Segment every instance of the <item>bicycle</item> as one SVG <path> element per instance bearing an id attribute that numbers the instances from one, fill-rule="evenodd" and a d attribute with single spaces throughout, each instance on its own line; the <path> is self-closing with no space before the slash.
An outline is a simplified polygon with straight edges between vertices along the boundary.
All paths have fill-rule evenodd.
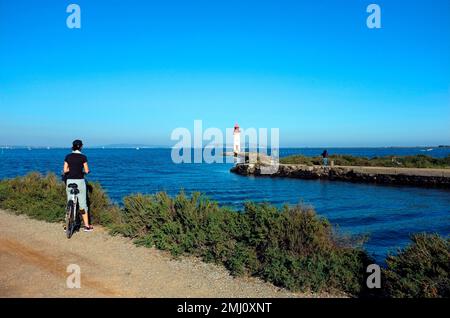
<path id="1" fill-rule="evenodd" d="M 65 229 L 67 238 L 70 239 L 75 231 L 80 228 L 81 224 L 80 212 L 79 207 L 78 200 L 78 196 L 77 196 L 79 192 L 77 184 L 72 183 L 67 186 L 71 189 L 70 191 L 71 197 L 67 204 L 66 211 L 66 227 Z"/>

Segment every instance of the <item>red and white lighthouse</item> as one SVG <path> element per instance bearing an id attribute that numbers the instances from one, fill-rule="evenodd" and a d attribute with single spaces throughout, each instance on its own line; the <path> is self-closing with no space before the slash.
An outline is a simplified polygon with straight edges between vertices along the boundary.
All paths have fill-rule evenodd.
<path id="1" fill-rule="evenodd" d="M 238 124 L 236 123 L 234 127 L 233 138 L 233 151 L 235 155 L 239 154 L 241 151 L 240 144 L 241 146 L 240 133 L 240 128 Z"/>

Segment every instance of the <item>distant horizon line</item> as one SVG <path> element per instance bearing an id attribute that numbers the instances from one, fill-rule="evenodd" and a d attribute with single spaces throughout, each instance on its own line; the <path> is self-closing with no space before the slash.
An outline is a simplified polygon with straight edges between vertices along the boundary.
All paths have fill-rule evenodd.
<path id="1" fill-rule="evenodd" d="M 332 145 L 324 146 L 280 146 L 279 149 L 309 149 L 317 149 L 317 148 L 321 149 L 325 148 L 336 149 L 345 149 L 368 148 L 450 148 L 450 145 L 444 145 L 427 145 L 405 146 L 339 146 L 330 146 Z M 146 145 L 132 144 L 128 145 L 124 144 L 125 145 L 105 145 L 85 146 L 84 149 L 137 149 L 135 148 L 144 149 L 170 149 L 174 146 L 164 145 Z M 0 146 L 1 149 L 29 149 L 27 148 L 36 149 L 70 149 L 70 146 L 44 146 L 22 145 L 11 145 L 5 144 Z M 233 148 L 233 145 L 224 145 L 223 148 Z M 193 147 L 189 147 L 192 149 L 202 149 L 206 147 L 199 148 Z M 247 149 L 250 146 L 246 146 Z M 257 148 L 257 146 L 251 146 Z M 271 146 L 266 146 L 269 148 Z"/>

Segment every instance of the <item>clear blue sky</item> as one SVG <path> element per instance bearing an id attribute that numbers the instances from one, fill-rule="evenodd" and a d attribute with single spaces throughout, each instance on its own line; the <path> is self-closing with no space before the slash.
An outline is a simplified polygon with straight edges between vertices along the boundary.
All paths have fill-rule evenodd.
<path id="1" fill-rule="evenodd" d="M 369 146 L 450 144 L 450 0 L 398 0 L 392 1 L 333 0 L 309 1 L 219 0 L 100 1 L 86 0 L 0 0 L 0 144 L 65 146 L 75 138 L 81 138 L 90 146 L 113 143 L 138 143 L 171 145 L 170 134 L 175 127 L 192 128 L 194 119 L 202 119 L 205 127 L 231 128 L 238 121 L 242 127 L 280 127 L 281 146 Z M 366 27 L 366 6 L 371 3 L 380 4 L 382 11 L 382 30 L 371 30 Z M 80 4 L 82 29 L 76 30 L 66 28 L 66 6 L 71 3 Z"/>

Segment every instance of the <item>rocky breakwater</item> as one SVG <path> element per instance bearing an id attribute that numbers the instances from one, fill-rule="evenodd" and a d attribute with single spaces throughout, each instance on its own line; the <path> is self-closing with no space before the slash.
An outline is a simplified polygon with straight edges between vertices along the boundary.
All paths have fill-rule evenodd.
<path id="1" fill-rule="evenodd" d="M 433 169 L 411 168 L 373 167 L 347 166 L 339 166 L 329 167 L 300 165 L 280 164 L 278 166 L 270 166 L 258 163 L 242 163 L 234 166 L 231 170 L 231 172 L 242 175 L 299 178 L 300 179 L 317 179 L 336 180 L 352 182 L 359 182 L 383 184 L 389 184 L 408 185 L 424 187 L 431 187 L 450 188 L 450 169 Z"/>

